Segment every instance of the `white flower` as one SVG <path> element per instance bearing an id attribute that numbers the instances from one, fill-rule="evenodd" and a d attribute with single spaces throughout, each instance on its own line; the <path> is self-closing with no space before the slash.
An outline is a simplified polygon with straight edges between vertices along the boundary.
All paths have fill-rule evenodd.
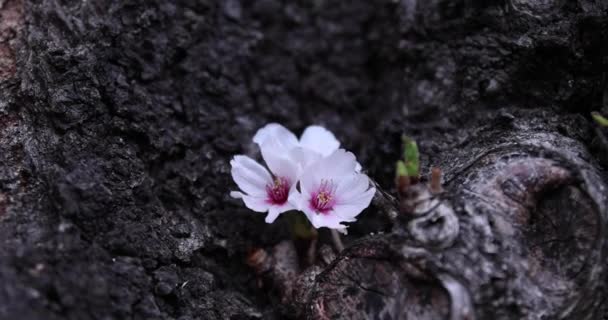
<path id="1" fill-rule="evenodd" d="M 257 131 L 253 139 L 253 141 L 259 145 L 263 154 L 273 153 L 278 156 L 297 163 L 299 168 L 300 172 L 313 163 L 321 158 L 329 156 L 340 147 L 340 142 L 336 139 L 335 135 L 328 130 L 318 125 L 307 126 L 299 140 L 298 140 L 295 134 L 281 125 L 276 123 L 270 123 Z M 356 170 L 360 172 L 361 166 L 356 162 Z"/>
<path id="2" fill-rule="evenodd" d="M 253 139 L 253 141 L 259 145 L 263 155 L 272 153 L 288 160 L 296 163 L 298 167 L 299 173 L 306 167 L 321 158 L 330 154 L 339 148 L 340 143 L 331 132 L 322 127 L 314 125 L 306 128 L 299 140 L 293 133 L 281 125 L 276 123 L 271 123 L 258 130 Z"/>
<path id="3" fill-rule="evenodd" d="M 288 201 L 289 196 L 297 191 L 296 188 L 298 168 L 296 164 L 285 159 L 280 158 L 271 153 L 263 155 L 265 160 L 272 173 L 272 174 L 264 167 L 249 157 L 240 155 L 235 156 L 231 162 L 231 173 L 232 177 L 242 192 L 238 191 L 231 192 L 230 195 L 235 198 L 241 198 L 247 207 L 256 212 L 268 212 L 265 221 L 270 224 L 283 212 L 291 210 L 296 208 Z"/>
<path id="4" fill-rule="evenodd" d="M 328 156 L 319 160 L 307 167 L 300 177 L 300 193 L 296 192 L 290 194 L 289 200 L 300 210 L 304 212 L 315 228 L 326 227 L 344 232 L 346 227 L 342 222 L 354 222 L 356 216 L 369 205 L 376 191 L 374 187 L 370 187 L 370 180 L 366 175 L 356 171 L 357 163 L 354 155 L 342 149 L 338 149 Z"/>
<path id="5" fill-rule="evenodd" d="M 340 143 L 330 131 L 320 126 L 314 125 L 307 127 L 299 140 L 293 133 L 281 125 L 276 123 L 270 123 L 257 131 L 253 139 L 254 142 L 261 146 L 270 140 L 274 140 L 276 147 L 282 149 L 282 151 L 288 152 L 297 147 L 301 147 L 314 152 L 322 156 L 328 156 L 340 147 Z"/>
<path id="6" fill-rule="evenodd" d="M 344 232 L 347 227 L 341 223 L 356 221 L 355 217 L 369 205 L 376 191 L 365 174 L 360 173 L 361 167 L 352 153 L 339 149 L 340 143 L 331 132 L 321 126 L 308 126 L 299 140 L 291 131 L 276 123 L 271 123 L 260 129 L 252 140 L 260 146 L 263 158 L 270 171 L 249 157 L 238 155 L 231 161 L 231 173 L 234 180 L 241 190 L 229 193 L 232 197 L 242 199 L 247 207 L 258 212 L 268 212 L 266 222 L 271 223 L 283 212 L 295 209 L 303 211 L 315 228 L 326 227 Z"/>

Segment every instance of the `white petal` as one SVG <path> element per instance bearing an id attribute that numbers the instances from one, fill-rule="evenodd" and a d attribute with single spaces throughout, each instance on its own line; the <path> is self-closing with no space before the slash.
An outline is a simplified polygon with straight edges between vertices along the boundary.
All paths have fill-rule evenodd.
<path id="1" fill-rule="evenodd" d="M 314 192 L 318 190 L 316 189 L 320 186 L 322 177 L 318 175 L 315 171 L 315 166 L 313 165 L 308 168 L 301 174 L 299 179 L 300 185 L 301 196 L 307 198 Z"/>
<path id="2" fill-rule="evenodd" d="M 337 196 L 338 202 L 334 207 L 335 214 L 345 219 L 353 219 L 358 215 L 366 208 L 370 205 L 371 201 L 375 195 L 376 189 L 373 187 L 368 190 L 362 193 L 354 195 L 347 201 L 342 201 L 339 196 Z"/>
<path id="3" fill-rule="evenodd" d="M 363 193 L 369 189 L 370 185 L 370 181 L 367 175 L 363 174 L 355 173 L 350 174 L 352 175 L 347 176 L 340 180 L 336 190 L 336 198 L 341 202 L 350 202 L 352 198 L 358 197 Z"/>
<path id="4" fill-rule="evenodd" d="M 342 229 L 346 227 L 340 223 L 346 221 L 339 216 L 334 214 L 333 215 L 331 211 L 327 214 L 318 214 L 314 213 L 311 215 L 309 217 L 311 224 L 316 228 L 325 227 L 333 229 Z"/>
<path id="5" fill-rule="evenodd" d="M 353 154 L 342 149 L 337 150 L 328 157 L 322 158 L 318 160 L 311 165 L 304 169 L 300 177 L 300 189 L 304 197 L 306 197 L 316 191 L 320 185 L 322 180 L 331 180 L 339 186 L 340 185 L 340 181 L 346 177 L 352 177 L 355 173 L 356 162 Z"/>
<path id="6" fill-rule="evenodd" d="M 265 222 L 270 224 L 274 222 L 280 214 L 287 211 L 294 210 L 295 208 L 293 205 L 288 202 L 286 202 L 286 203 L 280 206 L 275 206 L 277 205 L 270 206 L 268 213 L 268 214 L 265 219 Z"/>
<path id="7" fill-rule="evenodd" d="M 287 157 L 289 155 L 284 153 L 282 154 L 277 153 L 275 148 L 276 146 L 276 140 L 272 139 L 272 140 L 266 142 L 260 146 L 262 155 L 263 158 L 273 174 L 278 177 L 284 177 L 289 179 L 290 183 L 295 184 L 298 177 L 299 171 L 299 167 L 298 163 Z"/>
<path id="8" fill-rule="evenodd" d="M 291 150 L 288 154 L 288 158 L 295 162 L 299 165 L 300 174 L 305 169 L 323 157 L 321 154 L 311 150 L 300 147 L 298 147 Z"/>
<path id="9" fill-rule="evenodd" d="M 265 188 L 267 184 L 272 182 L 272 178 L 268 171 L 261 165 L 247 156 L 237 155 L 231 162 L 231 174 L 233 179 L 242 191 L 251 196 L 262 196 L 267 194 Z"/>
<path id="10" fill-rule="evenodd" d="M 339 215 L 335 214 L 333 210 L 325 214 L 320 214 L 316 212 L 309 206 L 307 202 L 307 198 L 302 197 L 300 200 L 300 209 L 306 216 L 313 226 L 313 227 L 317 228 L 326 227 L 334 229 L 343 229 L 347 227 L 343 225 L 342 226 L 341 222 L 351 222 L 356 220 L 352 218 L 347 218 L 345 219 Z"/>
<path id="11" fill-rule="evenodd" d="M 298 146 L 299 144 L 297 137 L 290 131 L 281 125 L 276 123 L 270 123 L 258 130 L 253 139 L 254 142 L 261 146 L 265 143 L 270 139 L 274 140 L 280 152 L 287 152 L 293 148 Z"/>
<path id="12" fill-rule="evenodd" d="M 231 197 L 235 199 L 240 199 L 242 198 L 244 194 L 241 192 L 235 191 L 231 191 L 230 194 Z"/>
<path id="13" fill-rule="evenodd" d="M 281 212 L 275 207 L 271 207 L 268 212 L 268 214 L 265 219 L 265 222 L 269 224 L 274 222 Z"/>
<path id="14" fill-rule="evenodd" d="M 231 192 L 231 196 L 235 198 L 239 198 L 243 199 L 244 202 L 247 207 L 252 210 L 258 212 L 265 212 L 269 210 L 270 206 L 271 205 L 267 202 L 265 197 L 259 197 L 249 196 L 244 194 L 240 192 Z"/>
<path id="15" fill-rule="evenodd" d="M 296 210 L 302 210 L 303 206 L 302 207 L 302 202 L 303 198 L 301 193 L 296 189 L 295 183 L 290 191 L 288 198 L 288 201 L 292 207 Z"/>
<path id="16" fill-rule="evenodd" d="M 333 133 L 326 129 L 320 126 L 313 125 L 306 128 L 302 135 L 300 139 L 300 144 L 302 147 L 310 149 L 324 156 L 328 156 L 340 147 L 340 142 L 336 138 Z"/>
<path id="17" fill-rule="evenodd" d="M 338 149 L 328 156 L 317 161 L 306 169 L 303 175 L 310 174 L 314 175 L 318 180 L 323 179 L 337 179 L 346 176 L 348 176 L 355 172 L 356 164 L 357 164 L 355 156 L 350 152 L 348 152 L 343 149 Z"/>

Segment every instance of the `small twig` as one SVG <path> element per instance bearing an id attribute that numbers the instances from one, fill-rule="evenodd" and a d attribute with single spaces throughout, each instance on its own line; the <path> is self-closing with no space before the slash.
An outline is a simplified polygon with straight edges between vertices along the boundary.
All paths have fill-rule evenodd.
<path id="1" fill-rule="evenodd" d="M 338 252 L 338 253 L 344 250 L 344 246 L 341 240 L 341 239 L 340 235 L 337 230 L 333 229 L 331 229 L 331 233 L 333 242 L 335 247 Z"/>
<path id="2" fill-rule="evenodd" d="M 398 214 L 398 208 L 399 204 L 396 198 L 392 195 L 384 190 L 381 185 L 372 179 L 370 179 L 373 185 L 377 191 L 374 197 L 373 202 L 375 206 L 379 207 L 379 212 L 380 212 L 388 216 L 391 221 L 397 218 Z"/>
<path id="3" fill-rule="evenodd" d="M 442 173 L 440 168 L 434 167 L 433 167 L 431 171 L 430 189 L 432 193 L 437 194 L 442 192 L 441 179 Z"/>

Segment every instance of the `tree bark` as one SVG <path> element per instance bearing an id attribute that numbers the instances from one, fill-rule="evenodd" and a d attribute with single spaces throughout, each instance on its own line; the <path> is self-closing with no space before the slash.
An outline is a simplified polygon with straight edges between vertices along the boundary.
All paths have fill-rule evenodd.
<path id="1" fill-rule="evenodd" d="M 606 319 L 606 240 L 607 206 L 604 145 L 595 135 L 605 135 L 587 116 L 594 110 L 608 111 L 608 5 L 605 1 L 359 0 L 350 1 L 130 0 L 124 1 L 0 0 L 0 319 L 271 319 L 292 318 L 473 319 Z M 294 276 L 293 293 L 286 297 L 272 284 L 260 287 L 255 271 L 244 262 L 252 248 L 272 248 L 290 237 L 283 218 L 271 225 L 227 195 L 236 187 L 231 180 L 229 162 L 234 154 L 258 155 L 250 137 L 267 122 L 280 122 L 297 133 L 310 124 L 320 124 L 335 132 L 344 147 L 352 151 L 381 189 L 373 204 L 349 228 L 345 252 Z M 393 164 L 399 158 L 402 133 L 417 139 L 422 155 L 423 177 L 436 165 L 444 172 L 444 191 L 431 210 L 407 215 L 386 197 L 395 196 Z M 330 243 L 328 230 L 321 230 L 320 244 Z"/>

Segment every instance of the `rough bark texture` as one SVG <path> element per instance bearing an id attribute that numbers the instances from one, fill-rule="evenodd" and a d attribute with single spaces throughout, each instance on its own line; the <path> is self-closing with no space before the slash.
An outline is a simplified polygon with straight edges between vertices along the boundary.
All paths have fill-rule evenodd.
<path id="1" fill-rule="evenodd" d="M 128 0 L 124 1 L 0 0 L 0 319 L 274 319 L 284 318 L 473 319 L 605 319 L 607 214 L 605 144 L 592 142 L 596 134 L 587 113 L 608 108 L 608 4 L 601 0 L 545 1 L 417 0 L 293 1 Z M 332 130 L 386 192 L 393 193 L 393 166 L 400 153 L 399 139 L 403 132 L 419 140 L 424 168 L 440 166 L 445 173 L 446 194 L 432 210 L 415 217 L 388 218 L 391 207 L 378 199 L 350 229 L 345 253 L 294 278 L 294 296 L 282 297 L 278 288 L 259 287 L 255 272 L 244 263 L 251 247 L 269 248 L 290 237 L 282 219 L 271 226 L 227 195 L 234 186 L 229 175 L 229 158 L 237 152 L 257 156 L 251 137 L 258 127 L 275 120 L 296 131 L 314 122 Z"/>

